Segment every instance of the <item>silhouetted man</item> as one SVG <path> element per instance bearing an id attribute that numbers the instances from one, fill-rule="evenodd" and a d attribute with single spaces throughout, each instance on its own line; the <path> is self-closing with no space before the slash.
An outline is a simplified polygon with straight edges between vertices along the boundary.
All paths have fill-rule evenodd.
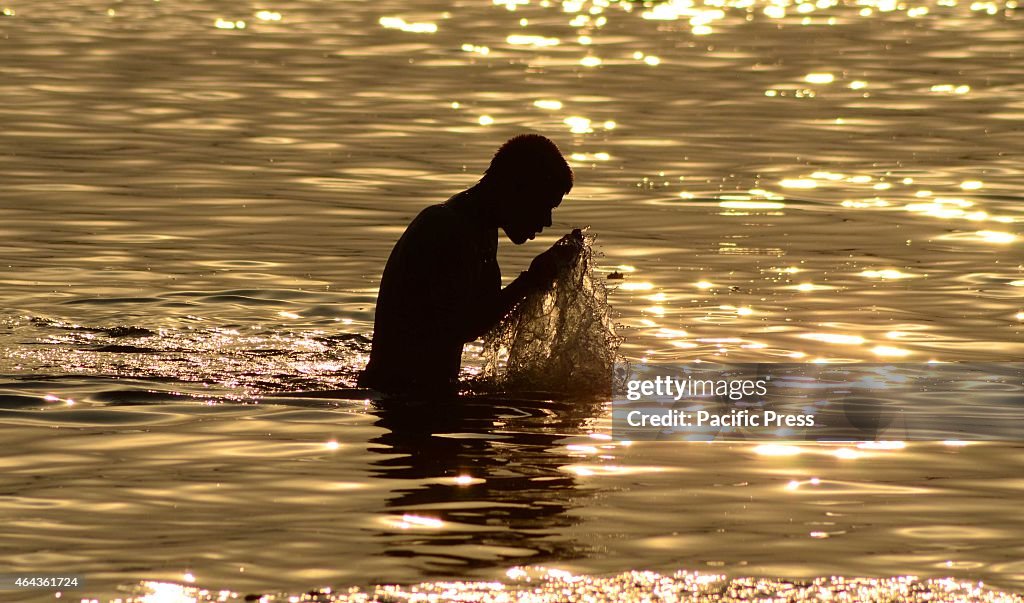
<path id="1" fill-rule="evenodd" d="M 378 294 L 370 360 L 358 383 L 386 393 L 433 397 L 456 393 L 463 345 L 483 335 L 532 290 L 549 287 L 561 267 L 571 262 L 580 248 L 560 243 L 533 259 L 530 268 L 502 290 L 500 272 L 496 259 L 499 227 L 517 245 L 533 238 L 552 222 L 552 212 L 573 185 L 572 171 L 554 143 L 541 135 L 530 134 L 513 137 L 497 151 L 480 182 L 443 203 L 425 208 L 411 223 L 393 249 L 384 270 Z"/>

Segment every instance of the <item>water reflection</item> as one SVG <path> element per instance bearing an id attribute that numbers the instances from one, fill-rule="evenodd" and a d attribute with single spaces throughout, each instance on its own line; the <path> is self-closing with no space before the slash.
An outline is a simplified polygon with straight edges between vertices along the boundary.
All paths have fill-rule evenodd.
<path id="1" fill-rule="evenodd" d="M 373 413 L 378 419 L 374 425 L 387 431 L 373 440 L 373 452 L 387 457 L 373 462 L 372 477 L 400 484 L 386 504 L 388 530 L 379 533 L 387 556 L 408 557 L 428 575 L 446 575 L 468 569 L 556 560 L 568 561 L 593 555 L 593 544 L 564 536 L 564 529 L 581 521 L 571 511 L 587 504 L 587 491 L 576 482 L 577 468 L 566 469 L 570 458 L 555 450 L 568 433 L 577 433 L 603 412 L 603 401 L 520 399 L 475 396 L 454 404 L 422 403 L 381 403 Z"/>

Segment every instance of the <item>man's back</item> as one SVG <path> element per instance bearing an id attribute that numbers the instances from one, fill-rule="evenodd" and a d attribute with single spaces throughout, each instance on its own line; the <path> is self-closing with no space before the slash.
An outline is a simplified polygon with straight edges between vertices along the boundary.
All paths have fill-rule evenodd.
<path id="1" fill-rule="evenodd" d="M 463 201 L 461 194 L 444 203 L 426 208 L 411 223 L 392 251 L 382 277 L 378 297 L 370 362 L 360 379 L 360 385 L 391 393 L 444 394 L 455 392 L 463 344 L 478 337 L 487 326 L 485 316 L 496 303 L 500 287 L 500 274 L 496 258 L 498 231 Z"/>

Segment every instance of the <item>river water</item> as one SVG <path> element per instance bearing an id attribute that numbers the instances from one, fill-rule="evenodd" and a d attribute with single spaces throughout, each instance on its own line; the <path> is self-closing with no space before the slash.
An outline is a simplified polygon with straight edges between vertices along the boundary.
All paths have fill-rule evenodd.
<path id="1" fill-rule="evenodd" d="M 670 444 L 610 440 L 607 401 L 481 397 L 450 413 L 397 413 L 369 402 L 301 392 L 349 387 L 366 360 L 380 270 L 394 241 L 417 211 L 474 183 L 499 143 L 523 130 L 546 133 L 569 155 L 578 182 L 539 241 L 516 248 L 503 240 L 498 259 L 509 276 L 570 228 L 588 226 L 601 253 L 599 274 L 622 273 L 610 293 L 626 359 L 635 361 L 1006 362 L 1024 356 L 1024 256 L 1022 12 L 1014 1 L 712 0 L 650 4 L 620 1 L 320 1 L 74 0 L 58 3 L 0 1 L 0 442 L 0 563 L 7 573 L 72 572 L 88 578 L 85 594 L 105 599 L 146 579 L 248 593 L 455 578 L 503 578 L 511 566 L 540 564 L 585 574 L 688 570 L 792 580 L 832 575 L 953 577 L 1020 592 L 1024 587 L 1024 525 L 1020 513 L 1024 448 L 1017 442 L 866 448 L 808 445 L 788 450 L 740 443 Z M 469 352 L 467 373 L 481 365 Z"/>

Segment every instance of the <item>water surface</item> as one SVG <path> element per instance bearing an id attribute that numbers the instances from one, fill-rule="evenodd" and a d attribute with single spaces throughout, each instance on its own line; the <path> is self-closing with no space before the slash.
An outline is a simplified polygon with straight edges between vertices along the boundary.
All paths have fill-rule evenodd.
<path id="1" fill-rule="evenodd" d="M 704 4 L 601 2 L 318 2 L 72 1 L 53 6 L 16 0 L 0 5 L 0 179 L 0 437 L 6 445 L 0 489 L 0 559 L 9 572 L 48 570 L 86 574 L 94 597 L 149 579 L 253 592 L 457 577 L 501 577 L 513 565 L 540 563 L 587 574 L 683 569 L 794 579 L 829 575 L 955 577 L 1018 591 L 1024 586 L 1020 445 L 1002 442 L 962 447 L 917 443 L 893 450 L 813 446 L 783 457 L 749 443 L 674 445 L 609 441 L 605 402 L 481 398 L 457 413 L 398 414 L 366 401 L 294 393 L 345 388 L 365 362 L 380 270 L 395 239 L 417 211 L 472 184 L 502 140 L 528 129 L 550 135 L 570 158 L 578 181 L 548 233 L 520 249 L 503 242 L 499 260 L 508 276 L 571 227 L 589 226 L 603 254 L 601 270 L 626 275 L 611 292 L 627 359 L 674 361 L 1015 361 L 1024 353 L 1021 138 L 1024 102 L 1017 2 L 705 0 Z"/>

